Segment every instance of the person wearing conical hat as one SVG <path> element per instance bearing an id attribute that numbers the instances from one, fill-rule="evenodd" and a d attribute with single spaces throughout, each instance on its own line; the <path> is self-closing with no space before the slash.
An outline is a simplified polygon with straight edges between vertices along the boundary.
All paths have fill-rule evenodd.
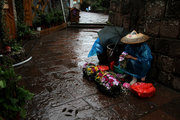
<path id="1" fill-rule="evenodd" d="M 125 48 L 125 52 L 129 54 L 124 57 L 127 58 L 127 65 L 126 69 L 127 73 L 131 75 L 133 77 L 131 82 L 130 83 L 131 85 L 137 82 L 137 79 L 141 79 L 141 81 L 145 81 L 146 74 L 147 74 L 151 66 L 152 55 L 151 54 L 151 50 L 147 44 L 145 43 L 149 38 L 148 36 L 141 33 L 138 34 L 136 31 L 132 31 L 132 32 L 121 39 L 121 43 L 122 42 L 128 45 Z"/>

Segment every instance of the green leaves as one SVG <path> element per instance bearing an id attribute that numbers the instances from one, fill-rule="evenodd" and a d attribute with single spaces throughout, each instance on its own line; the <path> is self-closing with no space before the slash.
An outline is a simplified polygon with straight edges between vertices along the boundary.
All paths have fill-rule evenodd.
<path id="1" fill-rule="evenodd" d="M 0 80 L 0 89 L 3 88 L 7 87 L 6 86 L 6 82 L 4 80 Z"/>
<path id="2" fill-rule="evenodd" d="M 44 26 L 48 27 L 59 24 L 63 23 L 63 14 L 62 10 L 55 9 L 51 9 L 50 12 L 38 12 L 38 17 L 37 15 L 33 21 L 33 26 L 36 27 Z"/>
<path id="3" fill-rule="evenodd" d="M 17 27 L 18 28 L 17 31 L 17 39 L 18 41 L 21 40 L 27 39 L 27 36 L 29 40 L 30 39 L 29 35 L 30 37 L 33 33 L 34 32 L 30 29 L 29 25 L 28 27 L 25 23 L 18 22 Z"/>
<path id="4" fill-rule="evenodd" d="M 18 86 L 17 83 L 20 79 L 21 81 L 21 76 L 19 76 L 17 75 L 12 67 L 2 66 L 0 66 L 0 116 L 5 119 L 8 119 L 6 120 L 17 118 L 15 117 L 19 114 L 22 118 L 25 118 L 26 114 L 26 112 L 24 108 L 24 106 L 26 103 L 26 101 L 32 99 L 33 95 L 33 94 L 23 88 Z"/>

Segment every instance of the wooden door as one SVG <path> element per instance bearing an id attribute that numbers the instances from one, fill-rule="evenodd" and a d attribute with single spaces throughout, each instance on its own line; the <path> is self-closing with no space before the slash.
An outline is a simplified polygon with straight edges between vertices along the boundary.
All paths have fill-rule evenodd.
<path id="1" fill-rule="evenodd" d="M 6 28 L 5 26 L 6 29 L 7 34 L 8 32 L 9 38 L 10 39 L 14 39 L 16 36 L 16 32 L 15 21 L 13 9 L 13 5 L 12 0 L 6 0 L 8 1 L 8 5 L 9 7 L 5 9 L 4 10 L 5 15 L 4 13 L 5 17 L 5 22 Z"/>
<path id="2" fill-rule="evenodd" d="M 23 0 L 24 12 L 25 17 L 24 18 L 26 25 L 31 26 L 32 26 L 32 0 Z"/>

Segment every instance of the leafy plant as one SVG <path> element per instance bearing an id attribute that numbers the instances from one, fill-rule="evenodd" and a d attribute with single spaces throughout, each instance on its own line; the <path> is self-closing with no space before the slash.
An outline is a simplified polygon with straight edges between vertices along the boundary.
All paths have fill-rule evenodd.
<path id="1" fill-rule="evenodd" d="M 18 22 L 17 27 L 18 28 L 17 31 L 17 40 L 29 39 L 29 38 L 33 33 L 33 31 L 29 28 L 31 27 L 29 27 L 24 23 L 22 23 Z"/>
<path id="2" fill-rule="evenodd" d="M 56 25 L 57 24 L 59 19 L 58 18 L 56 15 L 57 14 L 55 10 L 51 10 L 49 13 L 49 15 L 51 19 L 50 23 L 52 24 L 50 25 Z"/>
<path id="3" fill-rule="evenodd" d="M 11 67 L 5 66 L 7 67 L 1 66 L 0 67 L 0 112 L 1 110 L 0 115 L 1 117 L 8 120 L 12 120 L 16 119 L 17 115 L 20 115 L 20 117 L 25 118 L 26 114 L 24 107 L 25 104 L 27 100 L 29 100 L 32 98 L 33 94 L 23 88 L 18 86 L 17 83 L 21 78 L 21 76 L 16 75 L 16 74 L 13 68 Z"/>
<path id="4" fill-rule="evenodd" d="M 50 23 L 50 18 L 48 13 L 41 12 L 40 11 L 38 15 L 41 21 L 41 25 L 48 27 L 49 27 Z"/>
<path id="5" fill-rule="evenodd" d="M 15 42 L 12 46 L 11 48 L 13 52 L 17 52 L 22 50 L 23 49 L 20 43 Z"/>
<path id="6" fill-rule="evenodd" d="M 11 47 L 11 51 L 14 52 L 18 52 L 22 50 L 23 48 L 20 42 L 21 41 L 17 42 L 16 40 L 11 40 L 4 42 L 5 47 L 6 46 L 10 46 Z"/>
<path id="7" fill-rule="evenodd" d="M 43 12 L 38 12 L 38 14 L 34 20 L 33 21 L 33 25 L 35 28 L 41 26 L 45 27 L 49 27 L 55 25 L 63 23 L 63 14 L 62 10 L 59 10 L 51 9 L 50 12 L 45 13 Z"/>
<path id="8" fill-rule="evenodd" d="M 36 16 L 34 20 L 33 21 L 33 26 L 36 28 L 41 26 L 41 20 L 39 16 Z"/>
<path id="9" fill-rule="evenodd" d="M 12 58 L 8 55 L 3 55 L 5 56 L 1 57 L 0 62 L 0 66 L 3 67 L 4 66 L 5 67 L 13 65 L 12 64 Z"/>
<path id="10" fill-rule="evenodd" d="M 56 10 L 54 16 L 55 17 L 57 18 L 57 23 L 59 24 L 63 23 L 63 14 L 62 10 Z"/>

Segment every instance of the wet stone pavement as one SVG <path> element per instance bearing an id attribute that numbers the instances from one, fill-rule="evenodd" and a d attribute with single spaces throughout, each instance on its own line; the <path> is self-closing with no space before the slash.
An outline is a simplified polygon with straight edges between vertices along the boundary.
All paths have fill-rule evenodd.
<path id="1" fill-rule="evenodd" d="M 90 50 L 93 43 L 97 37 L 97 32 L 101 29 L 80 29 L 76 28 L 74 29 L 70 28 L 55 32 L 51 34 L 45 36 L 38 40 L 31 53 L 33 58 L 31 61 L 15 69 L 18 74 L 22 75 L 23 79 L 20 84 L 24 85 L 26 89 L 29 90 L 35 94 L 32 100 L 28 102 L 26 107 L 27 111 L 27 120 L 138 120 L 180 120 L 180 93 L 166 87 L 160 84 L 156 83 L 155 86 L 157 89 L 156 95 L 151 98 L 141 99 L 133 95 L 127 91 L 123 91 L 121 95 L 115 98 L 109 97 L 98 91 L 94 83 L 90 82 L 83 78 L 82 70 L 82 66 L 86 61 L 91 62 L 97 63 L 97 57 L 87 58 L 88 53 Z"/>
<path id="2" fill-rule="evenodd" d="M 90 12 L 80 11 L 80 19 L 79 23 L 83 23 L 98 24 L 103 24 L 107 22 L 108 20 L 108 15 L 101 13 L 96 13 Z"/>

